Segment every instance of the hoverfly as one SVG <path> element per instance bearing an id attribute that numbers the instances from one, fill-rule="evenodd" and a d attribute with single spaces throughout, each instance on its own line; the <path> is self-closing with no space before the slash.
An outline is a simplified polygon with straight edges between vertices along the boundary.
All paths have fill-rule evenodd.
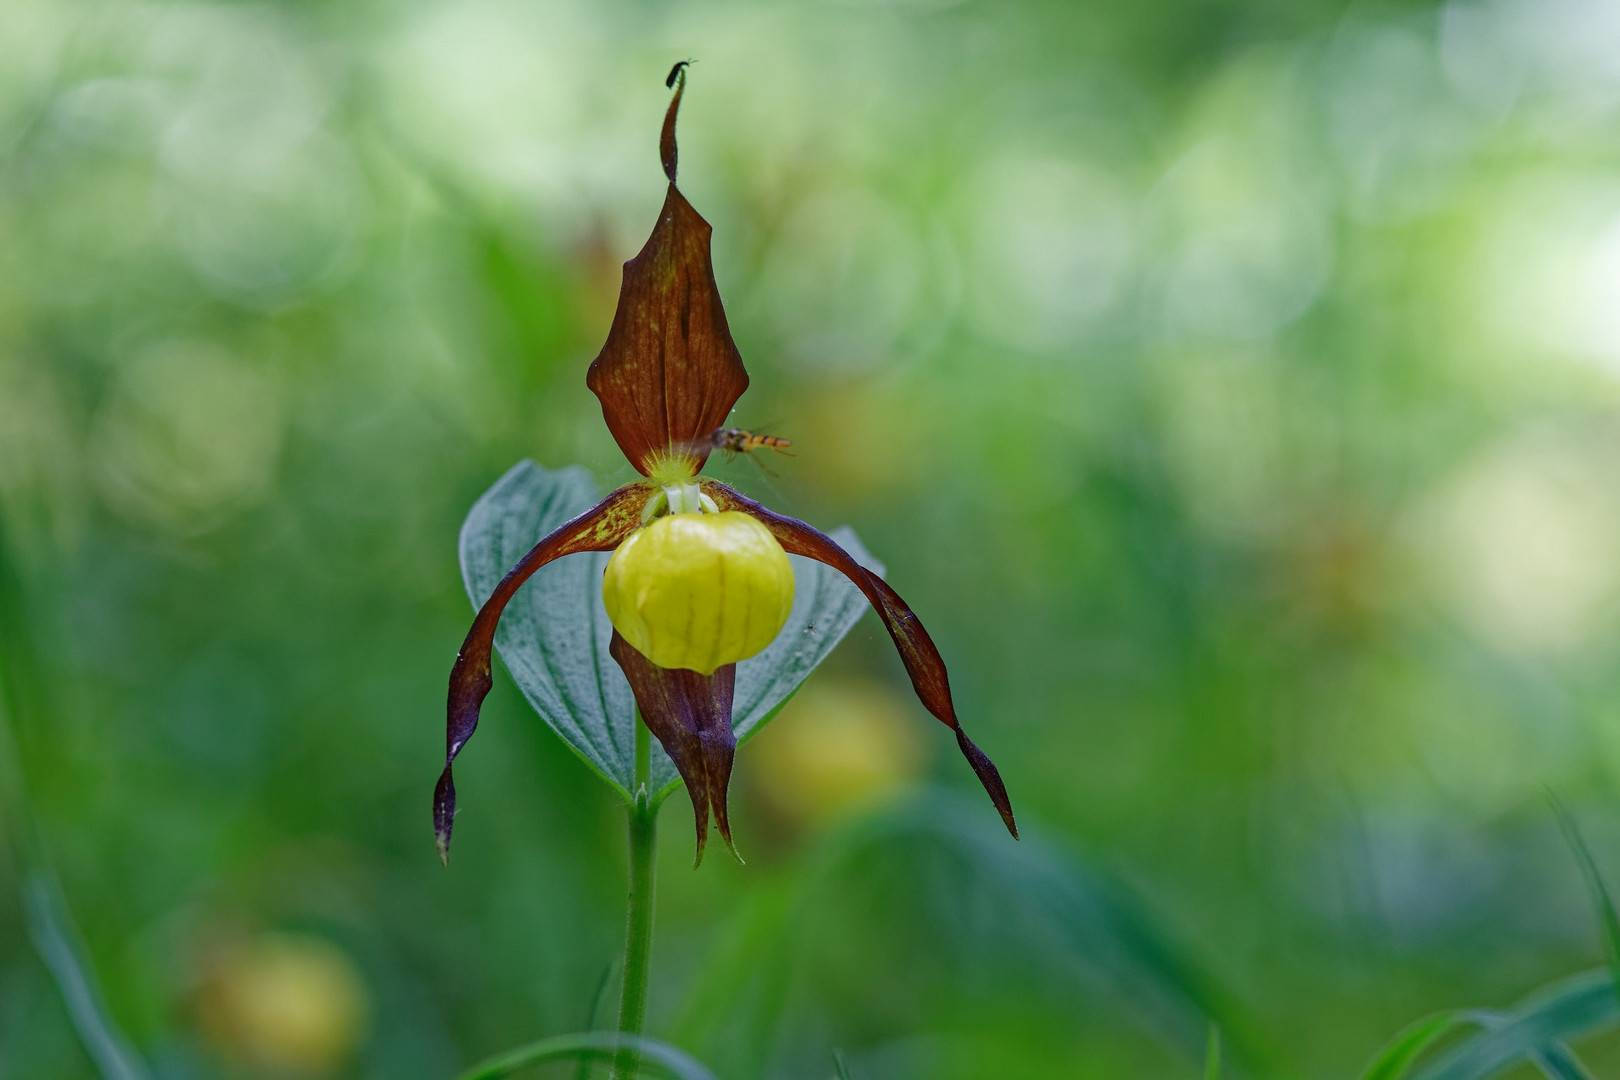
<path id="1" fill-rule="evenodd" d="M 792 445 L 790 440 L 768 435 L 758 434 L 744 429 L 721 427 L 711 433 L 707 440 L 711 447 L 733 456 L 768 448 L 778 453 L 793 456 L 788 450 Z"/>
<path id="2" fill-rule="evenodd" d="M 794 456 L 788 448 L 793 445 L 790 440 L 774 436 L 761 434 L 741 428 L 723 427 L 716 429 L 707 436 L 693 440 L 685 445 L 695 452 L 723 452 L 729 460 L 741 455 L 767 449 L 786 456 Z M 775 475 L 758 457 L 752 457 L 754 462 L 769 475 Z"/>

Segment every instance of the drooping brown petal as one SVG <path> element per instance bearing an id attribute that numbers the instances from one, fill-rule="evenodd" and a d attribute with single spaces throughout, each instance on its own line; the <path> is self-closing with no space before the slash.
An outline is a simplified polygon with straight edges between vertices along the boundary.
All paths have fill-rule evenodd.
<path id="1" fill-rule="evenodd" d="M 727 806 L 727 793 L 736 744 L 731 722 L 735 682 L 735 664 L 724 665 L 708 677 L 692 670 L 659 668 L 614 631 L 609 652 L 619 664 L 631 686 L 644 722 L 671 758 L 684 781 L 695 810 L 697 844 L 695 862 L 700 864 L 706 844 L 711 809 L 723 840 L 735 857 L 737 853 L 730 834 Z"/>
<path id="2" fill-rule="evenodd" d="M 511 597 L 538 568 L 559 557 L 579 552 L 613 550 L 640 524 L 640 513 L 650 493 L 639 483 L 619 488 L 593 508 L 566 522 L 546 536 L 505 575 L 478 613 L 459 652 L 449 680 L 446 763 L 435 790 L 433 806 L 434 827 L 441 860 L 447 861 L 456 798 L 451 765 L 477 727 L 481 704 L 492 685 L 491 650 L 496 626 Z"/>
<path id="3" fill-rule="evenodd" d="M 864 569 L 852 556 L 828 536 L 802 521 L 778 514 L 717 481 L 705 480 L 701 488 L 724 510 L 741 510 L 764 523 L 787 552 L 813 558 L 840 571 L 861 590 L 882 619 L 897 648 L 917 695 L 929 712 L 953 730 L 961 750 L 993 802 L 1012 836 L 1018 835 L 1013 811 L 1004 785 L 994 764 L 965 734 L 954 711 L 945 663 L 918 617 L 880 577 Z"/>
<path id="4" fill-rule="evenodd" d="M 658 221 L 640 254 L 625 264 L 620 297 L 606 343 L 588 370 L 587 385 L 601 402 L 606 423 L 625 456 L 642 474 L 649 474 L 658 455 L 685 456 L 696 471 L 708 457 L 707 436 L 721 425 L 748 384 L 748 376 L 731 336 L 712 269 L 710 250 L 711 227 L 675 187 L 676 158 L 675 121 L 685 83 L 684 67 L 676 77 L 677 88 L 666 115 L 661 140 L 661 156 L 670 183 Z"/>

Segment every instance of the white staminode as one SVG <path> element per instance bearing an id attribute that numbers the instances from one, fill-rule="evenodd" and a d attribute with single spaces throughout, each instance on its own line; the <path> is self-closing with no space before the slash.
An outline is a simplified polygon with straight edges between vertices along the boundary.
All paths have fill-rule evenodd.
<path id="1" fill-rule="evenodd" d="M 659 493 L 650 498 L 643 508 L 641 515 L 642 524 L 646 525 L 667 508 L 668 513 L 719 513 L 718 507 L 712 498 L 703 492 L 697 483 L 688 481 L 674 484 L 663 485 Z"/>

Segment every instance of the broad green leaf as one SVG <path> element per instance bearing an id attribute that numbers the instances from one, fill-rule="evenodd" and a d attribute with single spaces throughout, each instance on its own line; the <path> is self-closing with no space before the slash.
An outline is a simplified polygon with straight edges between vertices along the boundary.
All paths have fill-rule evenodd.
<path id="1" fill-rule="evenodd" d="M 1599 970 L 1568 978 L 1541 989 L 1505 1016 L 1494 1026 L 1466 1040 L 1417 1073 L 1418 1080 L 1486 1080 L 1561 1043 L 1613 1023 L 1617 1015 L 1616 997 L 1608 970 Z"/>
<path id="2" fill-rule="evenodd" d="M 1470 1018 L 1464 1013 L 1453 1010 L 1432 1015 L 1415 1022 L 1399 1033 L 1379 1054 L 1362 1074 L 1361 1080 L 1403 1080 L 1419 1057 L 1437 1042 L 1459 1027 L 1470 1023 Z"/>
<path id="3" fill-rule="evenodd" d="M 624 677 L 608 653 L 611 629 L 601 597 L 601 580 L 610 553 L 571 555 L 541 568 L 514 596 L 495 634 L 495 648 L 532 707 L 573 750 L 628 799 L 634 776 L 634 701 Z M 818 562 L 790 555 L 797 585 L 794 606 L 782 634 L 762 653 L 739 664 L 732 724 L 740 743 L 756 733 L 853 626 L 867 607 L 863 595 L 840 574 Z M 471 509 L 461 531 L 459 552 L 465 586 L 474 606 L 481 605 L 504 575 L 545 533 L 594 504 L 600 496 L 585 470 L 576 466 L 552 471 L 525 460 L 508 471 Z M 652 759 L 652 790 L 657 791 L 679 783 L 673 763 L 660 751 Z M 882 571 L 848 528 L 831 534 L 864 565 Z"/>
<path id="4" fill-rule="evenodd" d="M 462 1073 L 458 1080 L 500 1080 L 515 1073 L 546 1062 L 576 1059 L 607 1060 L 623 1045 L 635 1045 L 643 1058 L 641 1072 L 682 1080 L 716 1080 L 715 1075 L 697 1060 L 674 1046 L 652 1039 L 609 1032 L 588 1032 L 553 1037 L 520 1047 L 487 1060 Z"/>

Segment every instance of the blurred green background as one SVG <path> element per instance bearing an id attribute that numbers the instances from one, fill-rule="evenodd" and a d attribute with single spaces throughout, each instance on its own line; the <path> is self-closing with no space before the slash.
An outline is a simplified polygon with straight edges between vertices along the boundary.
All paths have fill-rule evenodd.
<path id="1" fill-rule="evenodd" d="M 827 1080 L 840 1047 L 858 1079 L 1197 1076 L 1206 1014 L 1222 1023 L 1235 1067 L 1260 1077 L 1350 1077 L 1404 1023 L 1441 1006 L 1503 1003 L 1601 957 L 1588 904 L 1543 792 L 1564 797 L 1612 874 L 1620 820 L 1620 10 L 1609 0 L 1456 0 L 1440 5 L 1299 0 L 692 2 L 145 3 L 134 0 L 6 0 L 0 7 L 0 511 L 9 588 L 1 597 L 16 757 L 0 891 L 0 1076 L 97 1076 L 27 930 L 21 865 L 28 835 L 54 868 L 115 1021 L 163 1077 L 440 1077 L 521 1040 L 581 1029 L 621 943 L 623 813 L 498 672 L 481 734 L 461 760 L 457 856 L 447 872 L 433 856 L 428 797 L 442 759 L 444 680 L 471 615 L 455 560 L 455 534 L 470 503 L 517 459 L 586 464 L 605 486 L 630 478 L 582 378 L 607 329 L 622 263 L 640 247 L 664 193 L 655 147 L 670 62 L 695 58 L 681 124 L 682 189 L 714 226 L 716 274 L 754 383 L 735 419 L 796 442 L 771 479 L 744 460 L 717 473 L 797 517 L 856 527 L 942 646 L 968 728 L 1001 767 L 1029 840 L 972 838 L 995 815 L 868 617 L 777 725 L 739 755 L 733 817 L 746 868 L 713 856 L 694 874 L 684 798 L 666 809 L 650 1026 L 735 1079 Z M 997 858 L 1056 859 L 1081 900 L 1048 919 L 997 888 Z M 882 818 L 917 799 L 956 847 Z"/>

